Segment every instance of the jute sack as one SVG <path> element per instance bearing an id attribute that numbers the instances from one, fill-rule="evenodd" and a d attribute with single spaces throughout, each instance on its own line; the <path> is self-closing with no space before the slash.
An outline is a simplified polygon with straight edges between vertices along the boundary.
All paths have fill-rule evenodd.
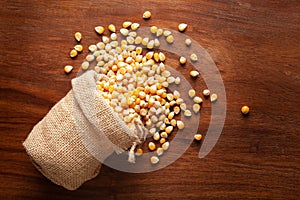
<path id="1" fill-rule="evenodd" d="M 38 124 L 36 124 L 23 144 L 30 158 L 37 169 L 45 176 L 53 182 L 70 190 L 75 190 L 86 181 L 95 177 L 99 172 L 101 166 L 101 162 L 114 152 L 120 153 L 131 147 L 129 160 L 134 163 L 133 152 L 134 147 L 141 142 L 142 135 L 144 134 L 138 121 L 135 129 L 129 129 L 126 125 L 113 110 L 96 89 L 96 81 L 106 78 L 106 76 L 97 74 L 93 71 L 87 71 L 86 73 L 72 80 L 72 88 L 63 99 L 58 102 Z"/>

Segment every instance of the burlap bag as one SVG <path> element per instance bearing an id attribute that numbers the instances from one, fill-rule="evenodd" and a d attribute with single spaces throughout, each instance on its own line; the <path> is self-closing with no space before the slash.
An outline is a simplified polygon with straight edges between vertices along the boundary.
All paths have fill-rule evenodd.
<path id="1" fill-rule="evenodd" d="M 107 77 L 97 74 L 91 70 L 72 80 L 72 88 L 64 98 L 60 100 L 38 124 L 33 129 L 23 144 L 28 154 L 36 168 L 45 176 L 53 182 L 70 190 L 75 190 L 84 182 L 95 177 L 99 172 L 101 166 L 101 162 L 115 151 L 119 153 L 131 147 L 129 160 L 134 163 L 133 151 L 135 146 L 141 142 L 140 138 L 144 134 L 138 121 L 135 129 L 129 129 L 126 125 L 113 110 L 96 89 L 96 81 Z"/>

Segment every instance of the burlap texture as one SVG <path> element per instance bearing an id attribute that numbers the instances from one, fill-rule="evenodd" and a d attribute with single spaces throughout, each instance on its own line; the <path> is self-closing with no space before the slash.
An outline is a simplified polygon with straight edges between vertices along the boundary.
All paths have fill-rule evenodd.
<path id="1" fill-rule="evenodd" d="M 59 101 L 37 125 L 33 129 L 23 144 L 28 154 L 36 168 L 45 176 L 53 182 L 70 190 L 75 190 L 86 181 L 95 177 L 99 172 L 101 165 L 100 161 L 103 161 L 114 151 L 118 153 L 130 148 L 132 145 L 140 142 L 136 130 L 129 129 L 126 125 L 117 115 L 96 89 L 96 81 L 106 77 L 102 75 L 99 75 L 92 71 L 88 71 L 79 77 L 72 80 L 72 88 L 64 98 Z"/>

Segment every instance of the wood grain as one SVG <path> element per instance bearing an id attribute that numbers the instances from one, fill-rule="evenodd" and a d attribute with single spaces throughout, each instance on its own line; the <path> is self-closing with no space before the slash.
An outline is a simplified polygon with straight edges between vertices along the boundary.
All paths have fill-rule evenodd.
<path id="1" fill-rule="evenodd" d="M 299 110 L 300 89 L 300 2 L 296 0 L 269 0 L 265 1 L 251 0 L 145 1 L 55 1 L 35 0 L 27 1 L 15 0 L 11 1 L 3 0 L 0 4 L 0 85 L 1 89 L 0 102 L 1 109 L 0 120 L 1 137 L 0 142 L 0 199 L 298 199 L 300 195 L 300 127 Z M 125 19 L 138 22 L 145 26 L 155 24 L 175 30 L 178 23 L 185 22 L 190 25 L 185 33 L 206 48 L 218 66 L 225 84 L 227 99 L 227 117 L 221 137 L 212 152 L 203 159 L 198 159 L 199 144 L 193 143 L 181 158 L 166 168 L 150 173 L 134 174 L 122 172 L 103 166 L 99 176 L 83 185 L 80 189 L 71 192 L 55 185 L 45 178 L 34 168 L 21 145 L 34 125 L 43 118 L 52 106 L 64 96 L 71 87 L 70 81 L 75 75 L 86 53 L 73 60 L 68 57 L 69 50 L 75 45 L 73 34 L 77 31 L 81 31 L 84 37 L 82 43 L 86 46 L 100 40 L 93 30 L 96 25 L 107 25 L 113 22 L 119 26 Z M 203 119 L 198 131 L 205 133 L 209 120 L 209 105 L 203 109 Z M 251 107 L 251 114 L 247 118 L 242 117 L 239 110 L 244 103 Z M 66 63 L 75 66 L 74 72 L 68 76 L 63 73 L 63 67 Z M 153 15 L 149 21 L 144 21 L 141 17 L 143 11 L 150 9 Z M 203 88 L 195 85 L 199 91 Z"/>

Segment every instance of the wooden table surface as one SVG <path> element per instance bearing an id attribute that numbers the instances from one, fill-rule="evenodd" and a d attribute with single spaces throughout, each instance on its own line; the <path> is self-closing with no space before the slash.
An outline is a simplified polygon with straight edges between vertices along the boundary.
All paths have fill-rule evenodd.
<path id="1" fill-rule="evenodd" d="M 1 137 L 0 142 L 0 199 L 227 199 L 300 199 L 300 131 L 299 127 L 300 73 L 300 2 L 296 0 L 235 0 L 223 1 L 219 0 L 177 1 L 103 1 L 83 0 L 79 1 L 11 0 L 1 0 L 0 5 L 0 85 L 1 89 L 0 102 L 1 107 L 0 122 Z M 119 27 L 124 20 L 136 21 L 143 26 L 157 25 L 175 30 L 179 22 L 186 22 L 189 26 L 186 34 L 195 40 L 208 51 L 219 69 L 226 89 L 227 103 L 227 115 L 222 135 L 211 153 L 203 159 L 198 158 L 200 145 L 194 142 L 180 158 L 169 166 L 158 171 L 147 173 L 127 173 L 103 166 L 99 175 L 75 191 L 69 191 L 50 182 L 35 169 L 21 144 L 35 124 L 44 117 L 51 107 L 63 97 L 71 87 L 70 80 L 75 77 L 87 50 L 72 61 L 67 54 L 76 43 L 72 35 L 79 30 L 84 36 L 82 43 L 85 48 L 90 44 L 97 42 L 99 38 L 93 30 L 95 26 L 113 23 Z M 204 134 L 209 122 L 205 112 L 209 113 L 209 106 L 203 109 L 203 121 L 198 131 Z M 252 111 L 248 117 L 241 116 L 240 109 L 243 104 L 249 105 Z M 152 18 L 145 22 L 141 17 L 144 10 L 152 10 Z M 67 63 L 76 67 L 70 75 L 64 74 L 63 68 Z"/>

